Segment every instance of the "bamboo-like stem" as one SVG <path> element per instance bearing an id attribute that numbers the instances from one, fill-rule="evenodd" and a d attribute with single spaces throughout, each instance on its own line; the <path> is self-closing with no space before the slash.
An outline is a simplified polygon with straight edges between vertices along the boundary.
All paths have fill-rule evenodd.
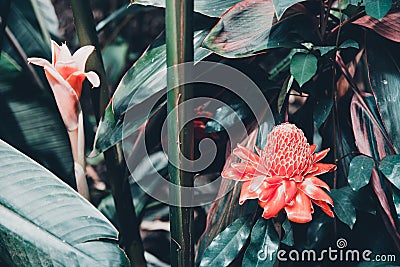
<path id="1" fill-rule="evenodd" d="M 121 245 L 125 250 L 131 262 L 131 266 L 139 267 L 146 266 L 144 255 L 144 251 L 139 229 L 139 223 L 135 211 L 130 190 L 130 186 L 128 180 L 124 176 L 121 166 L 122 160 L 122 153 L 119 153 L 120 149 L 115 145 L 104 153 L 107 169 L 107 173 L 111 186 L 111 188 L 120 225 L 120 229 L 121 236 L 120 240 Z M 91 70 L 93 70 L 99 74 L 101 82 L 100 91 L 96 90 L 92 90 L 92 99 L 97 121 L 99 121 L 100 117 L 104 111 L 106 106 L 109 101 L 108 84 L 100 51 L 91 8 L 88 0 L 71 0 L 71 4 L 75 21 L 76 28 L 80 45 L 94 45 L 97 51 L 89 57 L 88 62 L 86 66 Z"/>
<path id="2" fill-rule="evenodd" d="M 171 183 L 178 185 L 178 187 L 171 187 L 170 192 L 170 199 L 179 205 L 170 207 L 171 251 L 171 266 L 176 267 L 189 267 L 194 266 L 194 247 L 192 235 L 193 231 L 193 208 L 189 207 L 181 207 L 182 199 L 182 193 L 180 187 L 189 187 L 193 186 L 193 174 L 182 170 L 181 166 L 179 166 L 181 157 L 185 157 L 191 161 L 193 158 L 193 127 L 191 123 L 183 125 L 185 118 L 185 106 L 178 111 L 178 105 L 191 98 L 192 92 L 190 85 L 179 85 L 179 82 L 184 80 L 187 74 L 184 68 L 171 67 L 181 63 L 193 62 L 193 32 L 192 21 L 194 0 L 168 0 L 166 3 L 166 31 L 167 53 L 168 77 L 167 83 L 168 87 L 167 99 L 168 119 L 168 143 L 169 173 Z M 178 167 L 170 163 L 178 163 Z"/>
<path id="3" fill-rule="evenodd" d="M 91 94 L 92 102 L 95 113 L 96 119 L 99 120 L 107 105 L 110 97 L 109 95 L 107 79 L 102 60 L 100 47 L 99 47 L 97 35 L 95 28 L 94 20 L 89 0 L 71 0 L 71 4 L 77 33 L 80 45 L 82 46 L 87 45 L 91 45 L 95 46 L 96 50 L 89 58 L 86 64 L 86 67 L 91 70 L 95 70 L 100 77 L 101 83 L 99 89 L 91 90 Z"/>

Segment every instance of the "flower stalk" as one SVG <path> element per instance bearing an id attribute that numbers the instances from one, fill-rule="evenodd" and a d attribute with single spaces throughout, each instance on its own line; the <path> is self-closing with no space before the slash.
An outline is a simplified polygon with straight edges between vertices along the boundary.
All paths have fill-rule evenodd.
<path id="1" fill-rule="evenodd" d="M 182 124 L 185 122 L 185 109 L 188 106 L 182 105 L 184 110 L 178 109 L 178 105 L 186 101 L 191 98 L 192 92 L 191 86 L 186 84 L 182 85 L 178 82 L 186 80 L 188 74 L 184 69 L 175 65 L 187 62 L 193 62 L 193 32 L 192 21 L 194 0 L 168 0 L 166 3 L 166 27 L 167 59 L 168 73 L 167 86 L 168 90 L 167 94 L 168 126 L 168 157 L 170 162 L 169 169 L 170 181 L 179 187 L 170 187 L 170 198 L 174 200 L 174 203 L 181 203 L 183 197 L 180 186 L 193 187 L 193 174 L 182 170 L 180 163 L 180 157 L 185 157 L 191 161 L 193 158 L 193 142 L 194 138 L 193 123 Z M 170 206 L 171 242 L 171 266 L 183 266 L 187 267 L 194 266 L 194 247 L 192 235 L 193 231 L 193 207 Z M 171 162 L 179 163 L 175 167 Z"/>

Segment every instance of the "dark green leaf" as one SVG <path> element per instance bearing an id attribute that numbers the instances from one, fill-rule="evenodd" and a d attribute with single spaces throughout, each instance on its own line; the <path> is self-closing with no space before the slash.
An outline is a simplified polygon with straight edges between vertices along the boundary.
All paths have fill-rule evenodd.
<path id="1" fill-rule="evenodd" d="M 377 118 L 381 117 L 385 125 L 380 127 L 387 130 L 398 154 L 400 151 L 400 121 L 397 116 L 393 116 L 393 114 L 400 114 L 400 102 L 399 91 L 395 88 L 399 88 L 400 84 L 399 78 L 400 72 L 398 63 L 400 59 L 400 57 L 396 51 L 399 47 L 391 42 L 372 34 L 367 36 L 367 47 L 366 51 L 368 72 L 372 89 L 376 98 L 372 98 L 373 102 L 377 102 L 379 114 L 376 115 Z"/>
<path id="2" fill-rule="evenodd" d="M 242 266 L 252 266 L 256 267 L 260 266 L 273 267 L 276 260 L 276 257 L 279 246 L 279 237 L 276 231 L 272 220 L 267 220 L 261 217 L 256 223 L 253 228 L 251 232 L 251 237 L 250 244 L 246 250 L 243 261 Z"/>
<path id="3" fill-rule="evenodd" d="M 359 49 L 359 44 L 355 41 L 351 39 L 349 39 L 345 41 L 338 47 L 342 49 L 349 48 L 354 48 Z"/>
<path id="4" fill-rule="evenodd" d="M 337 47 L 335 46 L 313 46 L 313 50 L 319 50 L 321 54 L 321 56 L 322 56 L 334 50 L 336 50 Z"/>
<path id="5" fill-rule="evenodd" d="M 194 3 L 194 11 L 211 17 L 219 17 L 224 13 L 230 8 L 241 1 L 243 0 L 195 0 Z M 165 0 L 134 0 L 134 3 L 137 4 L 144 5 L 148 5 L 165 8 Z"/>
<path id="6" fill-rule="evenodd" d="M 343 0 L 341 7 L 344 9 L 345 8 L 349 5 L 352 4 L 350 5 L 357 6 L 363 6 L 365 5 L 364 0 Z"/>
<path id="7" fill-rule="evenodd" d="M 371 176 L 371 173 L 374 167 L 374 160 L 369 157 L 362 155 L 361 155 L 352 159 L 349 168 L 348 182 L 353 190 L 357 191 L 364 186 L 368 184 Z"/>
<path id="8" fill-rule="evenodd" d="M 282 47 L 299 48 L 303 47 L 298 43 L 302 39 L 298 33 L 300 26 L 306 25 L 308 20 L 301 14 L 292 16 L 277 23 L 274 18 L 274 9 L 271 1 L 259 0 L 245 0 L 237 5 L 222 16 L 220 20 L 205 39 L 203 43 L 203 46 L 222 56 L 230 58 L 246 57 L 258 54 L 268 49 Z"/>
<path id="9" fill-rule="evenodd" d="M 0 140 L 0 196 L 0 248 L 0 258 L 7 258 L 13 266 L 91 266 L 106 265 L 129 266 L 128 260 L 123 252 L 118 246 L 117 242 L 118 232 L 106 219 L 103 215 L 86 200 L 47 170 L 32 160 Z"/>
<path id="10" fill-rule="evenodd" d="M 115 93 L 100 122 L 96 135 L 94 151 L 96 153 L 102 152 L 123 139 L 122 130 L 126 136 L 133 133 L 150 117 L 162 107 L 165 102 L 161 97 L 165 94 L 166 84 L 166 55 L 165 36 L 162 34 L 136 62 L 129 71 L 128 70 L 118 86 Z M 195 62 L 200 61 L 212 53 L 208 50 L 200 48 L 200 44 L 208 31 L 203 30 L 195 32 L 194 38 L 195 52 Z M 152 103 L 154 99 L 161 99 L 150 113 L 143 112 L 140 105 L 148 101 Z M 131 110 L 130 115 L 135 116 L 128 121 L 125 121 L 126 125 L 124 127 L 124 116 L 128 110 Z"/>
<path id="11" fill-rule="evenodd" d="M 349 187 L 343 187 L 339 189 L 332 189 L 330 194 L 334 202 L 334 211 L 338 219 L 347 225 L 352 229 L 356 220 L 356 210 L 353 203 L 354 191 Z"/>
<path id="12" fill-rule="evenodd" d="M 355 207 L 357 210 L 366 212 L 375 215 L 376 213 L 376 203 L 374 199 L 374 195 L 372 187 L 365 187 L 356 192 L 356 193 L 353 199 L 353 203 Z"/>
<path id="13" fill-rule="evenodd" d="M 333 106 L 333 102 L 332 98 L 325 98 L 321 99 L 318 99 L 318 100 L 314 106 L 314 110 L 313 114 L 314 120 L 314 124 L 317 129 L 319 129 L 326 120 L 329 115 L 331 111 Z"/>
<path id="14" fill-rule="evenodd" d="M 106 27 L 112 23 L 118 22 L 119 21 L 127 17 L 127 16 L 131 16 L 141 11 L 144 7 L 139 6 L 135 5 L 130 5 L 128 6 L 123 6 L 114 12 L 113 12 L 106 18 L 99 22 L 96 26 L 96 31 L 99 32 L 106 28 Z"/>
<path id="15" fill-rule="evenodd" d="M 113 85 L 116 85 L 122 74 L 125 67 L 125 65 L 129 44 L 121 38 L 122 39 L 117 38 L 115 42 L 107 46 L 102 50 L 102 54 L 104 65 L 105 70 L 107 74 L 108 81 Z"/>
<path id="16" fill-rule="evenodd" d="M 44 41 L 41 35 L 34 27 L 24 15 L 24 14 L 18 7 L 16 3 L 12 0 L 11 6 L 10 13 L 8 17 L 7 25 L 16 38 L 19 42 L 23 49 L 25 54 L 29 57 L 33 56 L 47 58 L 49 59 L 51 55 L 50 45 L 50 41 Z M 15 60 L 21 64 L 20 60 L 9 43 L 5 39 L 4 46 L 4 50 Z"/>
<path id="17" fill-rule="evenodd" d="M 387 155 L 389 156 L 384 157 L 379 164 L 379 169 L 388 179 L 392 184 L 398 188 L 400 188 L 400 155 Z"/>
<path id="18" fill-rule="evenodd" d="M 26 74 L 21 71 L 21 67 L 3 50 L 0 60 L 0 110 L 3 124 L 8 126 L 0 128 L 0 138 L 6 141 L 36 160 L 45 166 L 70 185 L 75 187 L 75 181 L 73 169 L 73 161 L 68 136 L 64 125 L 59 114 L 54 100 L 50 95 L 50 88 L 48 92 L 40 91 L 37 87 L 33 86 Z"/>
<path id="19" fill-rule="evenodd" d="M 284 222 L 282 223 L 282 227 L 284 231 L 284 235 L 281 241 L 281 243 L 282 243 L 288 246 L 293 246 L 294 244 L 293 231 L 292 226 L 290 221 L 286 218 Z"/>
<path id="20" fill-rule="evenodd" d="M 305 0 L 273 0 L 274 8 L 275 8 L 278 19 L 280 19 L 286 10 L 295 4 L 301 2 Z"/>
<path id="21" fill-rule="evenodd" d="M 285 101 L 287 95 L 290 91 L 294 78 L 291 74 L 285 81 L 283 85 L 280 93 L 278 97 L 278 112 L 281 112 L 281 110 Z"/>
<path id="22" fill-rule="evenodd" d="M 365 0 L 365 10 L 367 14 L 368 15 L 375 18 L 380 20 L 381 19 L 388 13 L 392 5 L 392 0 Z"/>
<path id="23" fill-rule="evenodd" d="M 236 220 L 231 224 L 214 239 L 207 248 L 204 253 L 201 261 L 200 266 L 227 266 L 235 259 L 239 252 L 242 248 L 249 236 L 251 231 L 252 217 L 247 215 L 246 217 L 242 217 Z"/>
<path id="24" fill-rule="evenodd" d="M 295 54 L 292 58 L 290 65 L 290 71 L 291 73 L 299 84 L 301 86 L 310 80 L 315 74 L 317 70 L 318 66 L 318 59 L 313 55 L 300 52 Z"/>
<path id="25" fill-rule="evenodd" d="M 398 219 L 400 220 L 400 190 L 396 189 L 398 188 L 393 188 L 393 200 L 394 204 L 397 214 Z"/>
<path id="26" fill-rule="evenodd" d="M 223 131 L 236 124 L 237 122 L 246 118 L 251 114 L 251 111 L 243 101 L 230 101 L 228 105 L 224 105 L 217 109 L 212 117 L 213 120 L 209 120 L 206 124 L 206 128 L 205 131 L 209 133 Z M 223 122 L 224 124 L 220 123 L 219 122 Z"/>

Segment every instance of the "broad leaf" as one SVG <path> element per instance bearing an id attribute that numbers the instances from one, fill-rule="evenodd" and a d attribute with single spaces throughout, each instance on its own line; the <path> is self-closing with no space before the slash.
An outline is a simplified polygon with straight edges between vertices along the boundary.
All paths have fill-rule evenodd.
<path id="1" fill-rule="evenodd" d="M 210 120 L 206 123 L 206 127 L 205 131 L 209 133 L 223 131 L 236 124 L 237 122 L 246 118 L 252 113 L 248 106 L 242 100 L 238 99 L 231 99 L 228 105 L 224 105 L 218 108 L 212 118 L 214 120 Z M 217 122 L 224 122 L 222 124 Z"/>
<path id="2" fill-rule="evenodd" d="M 382 132 L 380 123 L 375 123 L 372 121 L 371 115 L 366 112 L 364 107 L 361 106 L 360 101 L 354 96 L 350 106 L 353 132 L 357 142 L 357 146 L 361 154 L 370 156 L 376 159 L 381 159 L 390 153 L 389 149 Z M 395 240 L 399 240 L 400 236 L 396 227 L 396 223 L 397 213 L 395 217 L 392 213 L 392 209 L 389 202 L 392 201 L 392 194 L 389 187 L 387 181 L 384 176 L 373 169 L 371 179 L 371 183 L 372 187 L 381 207 L 377 209 L 383 217 L 388 223 L 384 224 L 387 230 L 393 238 Z M 376 116 L 377 112 L 377 109 L 375 101 L 375 97 L 370 94 L 361 94 L 370 108 L 373 115 L 372 116 Z"/>
<path id="3" fill-rule="evenodd" d="M 143 123 L 163 106 L 165 102 L 162 98 L 166 90 L 166 53 L 165 36 L 161 35 L 144 53 L 127 72 L 118 86 L 115 93 L 102 118 L 97 131 L 96 136 L 94 151 L 96 153 L 102 152 L 123 139 L 122 132 L 124 129 L 124 134 L 128 135 L 136 131 Z M 200 48 L 200 44 L 208 31 L 202 30 L 196 32 L 194 37 L 195 55 L 195 61 L 198 62 L 212 53 L 208 50 Z M 150 112 L 143 111 L 142 106 L 146 106 L 145 101 L 153 102 L 152 100 L 161 98 L 154 108 Z M 124 116 L 128 110 L 132 110 L 137 109 L 129 113 L 136 117 L 130 120 L 124 127 Z"/>
<path id="4" fill-rule="evenodd" d="M 395 188 L 393 190 L 393 200 L 394 204 L 397 214 L 398 219 L 400 220 L 400 190 L 399 190 Z"/>
<path id="5" fill-rule="evenodd" d="M 194 11 L 210 17 L 220 17 L 224 13 L 230 8 L 243 0 L 194 0 Z M 132 2 L 135 4 L 155 6 L 158 7 L 165 7 L 165 0 L 133 0 Z"/>
<path id="6" fill-rule="evenodd" d="M 310 33 L 310 25 L 307 24 L 308 20 L 303 14 L 298 14 L 278 22 L 274 17 L 274 12 L 273 5 L 271 0 L 244 0 L 235 6 L 222 16 L 220 20 L 214 27 L 204 41 L 203 46 L 222 56 L 230 58 L 246 57 L 261 53 L 268 49 L 282 47 L 294 47 L 301 48 L 299 41 L 303 39 L 298 33 L 299 29 L 306 28 Z"/>
<path id="7" fill-rule="evenodd" d="M 36 160 L 45 166 L 70 185 L 75 187 L 75 181 L 73 169 L 73 163 L 71 151 L 67 133 L 64 125 L 58 112 L 54 99 L 50 95 L 50 88 L 46 93 L 40 90 L 30 82 L 30 77 L 25 73 L 21 71 L 21 67 L 3 50 L 0 60 L 0 111 L 2 115 L 2 123 L 8 127 L 0 127 L 0 138 L 6 141 Z"/>
<path id="8" fill-rule="evenodd" d="M 200 266 L 228 266 L 236 257 L 248 238 L 251 232 L 252 216 L 245 216 L 247 217 L 242 217 L 236 220 L 231 224 L 214 239 L 207 248 L 204 253 L 201 261 Z"/>
<path id="9" fill-rule="evenodd" d="M 102 55 L 104 66 L 107 76 L 109 83 L 116 86 L 118 82 L 123 73 L 125 66 L 126 59 L 128 52 L 129 44 L 121 38 L 122 39 L 117 39 L 115 42 L 105 47 L 102 51 Z"/>
<path id="10" fill-rule="evenodd" d="M 300 86 L 304 85 L 307 82 L 314 76 L 317 70 L 318 66 L 318 59 L 312 54 L 299 52 L 295 54 L 292 58 L 290 65 L 290 71 L 293 76 Z"/>
<path id="11" fill-rule="evenodd" d="M 281 243 L 282 243 L 288 246 L 293 246 L 294 244 L 293 229 L 290 221 L 286 218 L 284 222 L 282 223 L 282 227 L 284 231 L 284 235 L 281 241 Z"/>
<path id="12" fill-rule="evenodd" d="M 378 34 L 388 39 L 396 42 L 400 42 L 400 24 L 396 22 L 398 22 L 400 18 L 400 12 L 397 10 L 391 12 L 385 16 L 380 20 L 374 18 L 370 16 L 366 15 L 356 20 L 352 23 L 360 25 L 368 28 L 374 31 Z"/>
<path id="13" fill-rule="evenodd" d="M 113 12 L 107 17 L 101 21 L 96 25 L 96 31 L 99 32 L 103 31 L 107 26 L 113 23 L 116 23 L 123 19 L 124 19 L 128 16 L 132 16 L 137 13 L 141 11 L 145 8 L 137 5 L 131 5 L 127 6 L 123 6 L 121 7 L 117 10 Z"/>
<path id="14" fill-rule="evenodd" d="M 372 170 L 374 167 L 374 160 L 369 157 L 362 155 L 361 155 L 352 159 L 349 168 L 348 181 L 350 185 L 353 190 L 357 191 L 362 187 L 368 184 L 370 180 L 371 176 Z"/>
<path id="15" fill-rule="evenodd" d="M 287 97 L 288 92 L 289 93 L 294 80 L 294 77 L 291 75 L 289 75 L 283 84 L 281 91 L 278 97 L 278 112 L 281 112 L 281 110 L 284 104 Z"/>
<path id="16" fill-rule="evenodd" d="M 334 202 L 334 211 L 338 219 L 347 225 L 352 229 L 356 220 L 356 210 L 354 206 L 353 201 L 354 191 L 349 187 L 343 187 L 339 189 L 332 189 L 330 195 L 332 198 Z"/>
<path id="17" fill-rule="evenodd" d="M 0 236 L 1 258 L 5 259 L 8 264 L 16 266 L 44 265 L 49 266 L 89 266 L 106 265 L 130 266 L 128 260 L 117 244 L 117 231 L 98 210 L 76 192 L 47 170 L 32 160 L 0 140 L 0 197 Z"/>
<path id="18" fill-rule="evenodd" d="M 50 48 L 49 41 L 44 41 L 41 35 L 29 21 L 25 16 L 16 3 L 12 0 L 10 11 L 8 18 L 7 25 L 16 38 L 19 42 L 24 52 L 28 57 L 33 56 L 39 57 L 50 58 L 51 54 Z M 16 53 L 8 41 L 5 40 L 3 49 L 18 62 L 21 63 Z"/>
<path id="19" fill-rule="evenodd" d="M 329 115 L 331 112 L 333 106 L 333 102 L 332 98 L 321 98 L 319 99 L 318 99 L 314 106 L 314 110 L 313 114 L 314 120 L 314 124 L 317 129 L 319 129 L 326 120 Z"/>
<path id="20" fill-rule="evenodd" d="M 389 156 L 384 157 L 379 164 L 379 170 L 384 174 L 386 178 L 388 178 L 390 182 L 398 188 L 400 188 L 400 155 L 387 155 Z"/>
<path id="21" fill-rule="evenodd" d="M 280 19 L 286 10 L 295 4 L 301 2 L 305 0 L 273 0 L 273 3 L 278 19 Z"/>
<path id="22" fill-rule="evenodd" d="M 256 267 L 260 266 L 273 267 L 275 263 L 278 249 L 279 247 L 279 237 L 276 231 L 272 220 L 267 220 L 261 217 L 256 223 L 253 228 L 251 232 L 251 237 L 250 244 L 246 250 L 242 264 L 242 266 L 252 266 Z"/>
<path id="23" fill-rule="evenodd" d="M 393 144 L 397 152 L 400 152 L 400 120 L 392 114 L 399 114 L 400 110 L 400 101 L 399 92 L 397 89 L 400 85 L 399 74 L 400 76 L 400 71 L 398 63 L 400 59 L 400 56 L 395 52 L 399 47 L 388 41 L 377 36 L 368 35 L 367 40 L 367 46 L 366 53 L 368 66 L 367 70 L 369 75 L 371 89 L 372 89 L 378 105 L 378 109 Z"/>
<path id="24" fill-rule="evenodd" d="M 381 19 L 388 13 L 391 8 L 392 4 L 392 0 L 365 0 L 365 10 L 367 14 L 368 15 L 375 18 L 379 20 Z"/>
<path id="25" fill-rule="evenodd" d="M 351 39 L 349 39 L 343 42 L 343 43 L 339 45 L 339 48 L 343 49 L 350 48 L 354 48 L 359 49 L 359 44 L 355 41 Z"/>

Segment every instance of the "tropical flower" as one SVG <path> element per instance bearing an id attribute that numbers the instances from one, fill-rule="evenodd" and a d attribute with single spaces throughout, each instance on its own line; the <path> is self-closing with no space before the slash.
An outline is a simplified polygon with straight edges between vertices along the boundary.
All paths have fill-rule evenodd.
<path id="1" fill-rule="evenodd" d="M 69 131 L 75 130 L 78 126 L 78 116 L 80 112 L 79 98 L 81 94 L 83 81 L 87 78 L 94 88 L 100 86 L 100 80 L 97 74 L 93 71 L 85 72 L 85 68 L 86 62 L 89 56 L 94 50 L 94 46 L 86 46 L 79 48 L 72 56 L 65 42 L 60 46 L 52 40 L 51 42 L 52 52 L 52 63 L 42 58 L 28 58 L 28 62 L 43 67 L 48 81 L 52 89 L 53 93 L 64 123 Z"/>
<path id="2" fill-rule="evenodd" d="M 289 220 L 299 223 L 305 223 L 311 221 L 314 210 L 312 203 L 316 204 L 329 216 L 334 217 L 331 207 L 334 202 L 323 189 L 330 190 L 327 184 L 315 176 L 337 169 L 334 164 L 326 164 L 318 162 L 328 154 L 329 148 L 314 154 L 317 145 L 309 145 L 303 132 L 293 124 L 284 123 L 273 128 L 267 139 L 266 147 L 262 150 L 255 147 L 256 153 L 251 150 L 240 145 L 232 153 L 241 159 L 241 163 L 234 163 L 229 167 L 223 170 L 222 177 L 243 182 L 239 201 L 241 205 L 248 199 L 258 199 L 258 203 L 263 209 L 263 217 L 267 219 L 275 216 L 284 208 Z"/>

